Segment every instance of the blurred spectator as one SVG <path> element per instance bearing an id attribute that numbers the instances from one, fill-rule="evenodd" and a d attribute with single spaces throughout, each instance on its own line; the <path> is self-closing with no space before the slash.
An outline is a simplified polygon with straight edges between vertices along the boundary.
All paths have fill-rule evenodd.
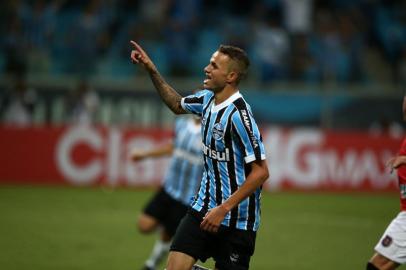
<path id="1" fill-rule="evenodd" d="M 3 118 L 2 116 L 3 123 L 11 125 L 20 126 L 27 126 L 31 124 L 33 119 L 32 118 L 33 112 L 37 97 L 36 93 L 34 89 L 28 87 L 24 79 L 21 78 L 16 81 L 14 86 L 10 92 L 6 93 L 5 97 L 2 103 Z"/>
<path id="2" fill-rule="evenodd" d="M 281 0 L 283 6 L 285 26 L 287 31 L 293 34 L 300 34 L 309 33 L 312 29 L 312 22 L 311 17 L 312 19 L 313 0 Z"/>
<path id="3" fill-rule="evenodd" d="M 365 37 L 361 31 L 363 26 L 358 23 L 364 19 L 360 13 L 355 10 L 346 10 L 345 12 L 341 12 L 338 16 L 338 25 L 339 29 L 340 37 L 345 54 L 348 58 L 349 62 L 347 67 L 348 69 L 348 78 L 342 78 L 346 80 L 357 81 L 361 81 L 364 77 L 364 73 L 363 60 L 365 57 Z"/>
<path id="4" fill-rule="evenodd" d="M 5 73 L 12 75 L 24 76 L 27 70 L 27 65 L 26 61 L 27 57 L 27 47 L 23 37 L 22 25 L 19 17 L 16 15 L 10 18 L 10 21 L 7 22 L 7 27 L 5 30 L 5 34 L 2 40 L 2 46 L 5 58 Z"/>
<path id="5" fill-rule="evenodd" d="M 331 11 L 323 8 L 316 11 L 315 30 L 314 35 L 312 36 L 310 48 L 311 50 L 311 54 L 315 57 L 317 65 L 319 66 L 321 73 L 321 77 L 323 81 L 345 82 L 348 81 L 350 60 L 339 32 L 337 18 Z"/>
<path id="6" fill-rule="evenodd" d="M 190 49 L 195 47 L 196 34 L 197 36 L 199 31 L 195 31 L 199 22 L 200 12 L 202 5 L 201 0 L 171 0 L 170 11 L 165 31 L 165 42 L 167 45 L 167 52 L 170 68 L 171 75 L 188 75 L 190 71 L 189 65 L 192 60 L 193 54 L 187 53 Z"/>
<path id="7" fill-rule="evenodd" d="M 399 71 L 400 57 L 402 53 L 403 47 L 406 42 L 406 5 L 405 1 L 387 1 L 377 8 L 376 9 L 375 29 L 378 39 L 391 68 L 394 81 L 399 81 Z"/>
<path id="8" fill-rule="evenodd" d="M 168 18 L 169 9 L 172 1 L 170 0 L 140 0 L 138 13 L 140 19 L 143 23 L 144 28 L 150 29 L 150 31 L 146 31 L 146 34 L 160 34 L 161 30 Z"/>
<path id="9" fill-rule="evenodd" d="M 316 62 L 315 58 L 310 52 L 310 41 L 308 35 L 302 34 L 304 35 L 297 35 L 292 38 L 292 51 L 289 58 L 290 68 L 289 67 L 290 76 L 291 80 L 311 83 L 319 82 L 321 78 L 319 67 Z"/>
<path id="10" fill-rule="evenodd" d="M 37 0 L 31 5 L 27 5 L 21 9 L 20 15 L 23 23 L 24 33 L 24 40 L 29 49 L 28 52 L 28 66 L 30 73 L 43 73 L 49 71 L 50 61 L 50 55 L 52 40 L 55 31 L 56 23 L 56 16 L 62 1 L 53 1 Z"/>
<path id="11" fill-rule="evenodd" d="M 5 72 L 23 74 L 28 70 L 29 74 L 43 72 L 91 75 L 102 75 L 127 77 L 133 75 L 134 70 L 124 67 L 128 53 L 128 42 L 130 38 L 143 40 L 147 49 L 166 73 L 183 76 L 197 73 L 206 57 L 221 43 L 231 43 L 245 49 L 256 56 L 258 63 L 252 62 L 261 72 L 261 79 L 267 81 L 276 79 L 291 80 L 349 82 L 366 82 L 370 79 L 380 81 L 389 79 L 393 82 L 403 82 L 403 52 L 406 41 L 406 1 L 318 0 L 269 0 L 257 1 L 207 0 L 91 0 L 87 1 L 71 0 L 8 0 L 0 2 L 0 69 Z M 254 25 L 250 24 L 252 16 Z M 386 73 L 390 75 L 375 76 Z"/>
<path id="12" fill-rule="evenodd" d="M 401 124 L 397 122 L 389 121 L 387 117 L 383 117 L 378 121 L 372 123 L 369 129 L 370 134 L 374 136 L 388 136 L 399 139 L 402 138 L 403 134 L 403 128 Z"/>
<path id="13" fill-rule="evenodd" d="M 280 14 L 281 13 L 269 11 L 264 20 L 261 20 L 254 24 L 254 33 L 255 33 L 253 45 L 257 61 L 260 65 L 261 81 L 266 82 L 285 79 L 287 74 L 287 61 L 288 53 L 290 48 L 289 37 L 284 28 L 282 28 Z"/>
<path id="14" fill-rule="evenodd" d="M 109 29 L 112 19 L 108 11 L 108 6 L 103 6 L 102 2 L 98 0 L 92 0 L 84 7 L 68 37 L 72 56 L 70 65 L 72 72 L 85 76 L 90 75 L 95 72 L 97 62 L 100 54 L 102 54 L 107 48 L 110 42 Z"/>
<path id="15" fill-rule="evenodd" d="M 72 123 L 89 124 L 95 122 L 96 113 L 98 109 L 99 105 L 99 98 L 96 92 L 90 88 L 89 84 L 83 80 L 78 83 L 77 88 L 70 92 L 66 99 L 65 107 L 67 111 L 67 116 L 68 122 Z"/>

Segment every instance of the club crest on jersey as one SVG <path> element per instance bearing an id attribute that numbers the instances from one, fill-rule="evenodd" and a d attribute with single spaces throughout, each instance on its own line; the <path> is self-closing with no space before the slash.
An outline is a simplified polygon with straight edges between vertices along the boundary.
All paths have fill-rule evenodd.
<path id="1" fill-rule="evenodd" d="M 213 138 L 216 140 L 220 140 L 224 138 L 224 129 L 221 123 L 216 123 L 212 129 Z"/>
<path id="2" fill-rule="evenodd" d="M 386 235 L 382 240 L 381 242 L 382 246 L 387 247 L 391 245 L 393 240 L 392 239 L 390 236 Z"/>

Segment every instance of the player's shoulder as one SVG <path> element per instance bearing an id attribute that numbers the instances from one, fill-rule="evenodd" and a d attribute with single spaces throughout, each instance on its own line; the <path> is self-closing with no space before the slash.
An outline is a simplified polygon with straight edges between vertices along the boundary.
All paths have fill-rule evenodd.
<path id="1" fill-rule="evenodd" d="M 252 117 L 252 113 L 250 105 L 248 104 L 242 95 L 240 95 L 232 103 L 235 109 L 234 110 L 234 115 L 245 115 Z"/>
<path id="2" fill-rule="evenodd" d="M 197 91 L 194 95 L 198 97 L 206 96 L 204 97 L 210 97 L 214 96 L 214 93 L 211 91 L 206 89 L 202 89 L 202 90 Z"/>

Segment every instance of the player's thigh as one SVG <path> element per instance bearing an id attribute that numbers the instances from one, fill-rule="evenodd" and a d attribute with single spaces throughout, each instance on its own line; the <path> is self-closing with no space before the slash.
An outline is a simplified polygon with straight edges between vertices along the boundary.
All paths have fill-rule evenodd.
<path id="1" fill-rule="evenodd" d="M 226 229 L 224 236 L 220 236 L 220 241 L 218 244 L 218 248 L 215 255 L 216 267 L 217 269 L 226 270 L 245 270 L 249 269 L 250 259 L 254 252 L 255 248 L 256 233 L 252 231 L 248 231 L 235 229 Z"/>
<path id="2" fill-rule="evenodd" d="M 172 242 L 171 251 L 181 252 L 188 255 L 194 258 L 196 260 L 194 261 L 201 260 L 203 263 L 207 258 L 211 257 L 211 249 L 209 249 L 212 236 L 209 232 L 204 231 L 200 228 L 200 224 L 201 220 L 192 214 L 193 211 L 191 209 L 185 216 L 180 223 Z"/>
<path id="3" fill-rule="evenodd" d="M 138 217 L 137 224 L 138 228 L 141 232 L 146 233 L 154 231 L 158 226 L 159 225 L 159 221 L 156 218 L 144 213 L 143 213 Z"/>
<path id="4" fill-rule="evenodd" d="M 375 253 L 372 257 L 370 261 L 374 266 L 381 270 L 392 270 L 396 269 L 399 265 L 399 264 L 382 255 L 378 253 Z"/>
<path id="5" fill-rule="evenodd" d="M 168 202 L 167 207 L 167 211 L 168 213 L 161 223 L 163 226 L 168 235 L 172 237 L 174 236 L 179 225 L 181 221 L 185 216 L 187 212 L 188 208 L 185 204 L 184 206 L 181 202 L 172 199 Z"/>
<path id="6" fill-rule="evenodd" d="M 167 213 L 164 206 L 166 205 L 169 199 L 169 195 L 162 189 L 154 195 L 144 208 L 143 213 L 139 216 L 138 221 L 138 227 L 141 232 L 146 233 L 150 232 L 156 229 L 156 228 L 166 217 Z"/>
<path id="7" fill-rule="evenodd" d="M 184 253 L 175 251 L 171 251 L 169 254 L 168 259 L 166 270 L 191 270 L 196 261 L 193 257 Z"/>

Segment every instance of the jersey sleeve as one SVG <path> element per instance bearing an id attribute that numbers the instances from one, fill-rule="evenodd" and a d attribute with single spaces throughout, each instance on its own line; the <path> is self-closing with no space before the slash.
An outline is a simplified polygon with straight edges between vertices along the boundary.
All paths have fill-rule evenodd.
<path id="1" fill-rule="evenodd" d="M 262 138 L 257 125 L 253 117 L 251 112 L 247 109 L 236 110 L 232 117 L 233 125 L 237 137 L 240 142 L 244 148 L 245 155 L 244 159 L 247 164 L 257 160 L 257 161 L 266 159 L 265 149 L 262 140 Z"/>
<path id="2" fill-rule="evenodd" d="M 182 108 L 186 111 L 193 114 L 200 116 L 202 115 L 204 105 L 210 97 L 209 96 L 213 94 L 211 92 L 207 90 L 203 90 L 191 95 L 182 98 L 181 103 Z"/>

